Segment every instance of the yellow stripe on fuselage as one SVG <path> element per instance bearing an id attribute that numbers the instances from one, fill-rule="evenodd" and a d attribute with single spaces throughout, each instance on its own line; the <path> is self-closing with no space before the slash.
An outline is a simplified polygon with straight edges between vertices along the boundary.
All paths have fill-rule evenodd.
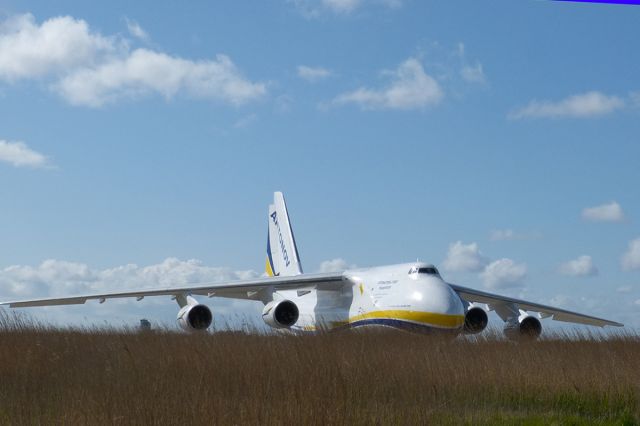
<path id="1" fill-rule="evenodd" d="M 464 324 L 464 315 L 454 315 L 419 311 L 397 310 L 386 310 L 384 311 L 375 311 L 350 317 L 348 321 L 331 321 L 324 326 L 329 325 L 329 329 L 333 329 L 342 327 L 357 323 L 364 320 L 386 319 L 393 320 L 406 321 L 427 327 L 434 327 L 444 329 L 456 329 L 461 328 Z M 307 325 L 300 328 L 305 331 L 316 331 L 318 328 L 314 325 Z"/>
<path id="2" fill-rule="evenodd" d="M 386 319 L 408 321 L 424 325 L 440 327 L 441 328 L 460 328 L 464 323 L 464 315 L 456 315 L 417 311 L 401 310 L 386 310 L 382 311 L 374 311 L 350 317 L 348 322 L 352 323 L 364 320 L 373 319 Z"/>

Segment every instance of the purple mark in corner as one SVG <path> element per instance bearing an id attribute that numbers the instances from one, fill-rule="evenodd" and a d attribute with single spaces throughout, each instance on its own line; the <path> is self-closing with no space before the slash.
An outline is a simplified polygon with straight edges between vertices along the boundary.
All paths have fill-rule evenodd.
<path id="1" fill-rule="evenodd" d="M 618 4 L 633 5 L 640 5 L 640 0 L 552 0 L 555 1 L 576 2 L 593 3 Z"/>

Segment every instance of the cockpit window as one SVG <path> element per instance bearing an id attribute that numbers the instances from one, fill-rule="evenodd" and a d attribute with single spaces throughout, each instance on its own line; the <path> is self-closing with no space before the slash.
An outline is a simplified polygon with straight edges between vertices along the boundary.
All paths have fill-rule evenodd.
<path id="1" fill-rule="evenodd" d="M 419 268 L 415 267 L 412 267 L 409 272 L 409 274 L 419 273 L 422 274 L 435 275 L 439 275 L 439 274 L 438 270 L 434 267 L 423 267 Z"/>

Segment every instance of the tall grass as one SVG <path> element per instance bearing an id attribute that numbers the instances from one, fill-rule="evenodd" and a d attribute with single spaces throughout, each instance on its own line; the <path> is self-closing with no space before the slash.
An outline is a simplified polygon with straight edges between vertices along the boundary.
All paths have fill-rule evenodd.
<path id="1" fill-rule="evenodd" d="M 552 337 L 533 343 L 511 343 L 490 334 L 482 338 L 449 340 L 397 332 L 341 332 L 307 336 L 250 334 L 229 332 L 188 334 L 165 330 L 149 332 L 102 330 L 61 330 L 3 316 L 0 334 L 0 424 L 441 424 L 520 424 L 526 421 L 532 424 L 566 423 L 635 424 L 640 418 L 640 337 L 633 335 L 576 338 Z"/>

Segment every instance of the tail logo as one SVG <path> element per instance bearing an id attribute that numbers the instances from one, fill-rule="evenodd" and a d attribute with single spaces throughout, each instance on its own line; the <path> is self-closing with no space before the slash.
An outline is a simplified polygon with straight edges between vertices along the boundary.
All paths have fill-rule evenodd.
<path id="1" fill-rule="evenodd" d="M 278 231 L 279 243 L 281 250 L 283 258 L 287 267 L 290 265 L 290 262 L 288 254 L 285 246 L 283 237 L 281 231 L 280 225 L 277 216 L 277 212 L 274 211 L 270 216 L 272 219 Z"/>

